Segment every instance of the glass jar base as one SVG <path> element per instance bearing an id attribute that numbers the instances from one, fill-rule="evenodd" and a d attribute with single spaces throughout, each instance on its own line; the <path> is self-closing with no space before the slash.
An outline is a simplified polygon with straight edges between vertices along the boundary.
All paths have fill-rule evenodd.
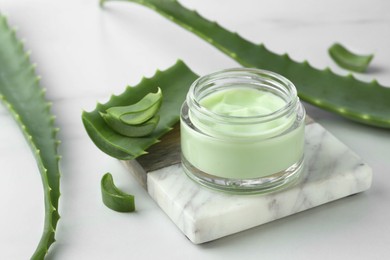
<path id="1" fill-rule="evenodd" d="M 304 162 L 304 158 L 303 158 L 285 170 L 266 176 L 257 178 L 245 179 L 241 179 L 225 178 L 208 174 L 200 170 L 194 166 L 182 155 L 182 166 L 187 176 L 197 183 L 209 188 L 220 191 L 237 194 L 256 194 L 267 193 L 280 190 L 294 184 L 299 178 L 303 168 Z"/>

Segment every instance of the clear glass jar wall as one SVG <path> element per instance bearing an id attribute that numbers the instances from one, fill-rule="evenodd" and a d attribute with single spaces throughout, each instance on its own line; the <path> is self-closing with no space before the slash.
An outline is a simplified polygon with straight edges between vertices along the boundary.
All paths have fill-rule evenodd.
<path id="1" fill-rule="evenodd" d="M 304 142 L 304 125 L 305 111 L 298 98 L 295 87 L 289 80 L 273 72 L 255 69 L 240 68 L 221 71 L 201 77 L 192 84 L 182 108 L 181 115 L 181 135 L 182 165 L 187 175 L 198 183 L 213 188 L 226 191 L 241 193 L 258 193 L 270 191 L 283 187 L 297 179 L 303 166 Z"/>

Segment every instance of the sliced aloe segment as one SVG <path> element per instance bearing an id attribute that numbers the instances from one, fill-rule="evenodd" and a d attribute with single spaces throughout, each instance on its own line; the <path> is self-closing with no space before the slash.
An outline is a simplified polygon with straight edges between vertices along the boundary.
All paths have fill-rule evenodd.
<path id="1" fill-rule="evenodd" d="M 150 119 L 142 124 L 138 125 L 129 125 L 125 124 L 122 122 L 111 117 L 110 115 L 101 113 L 101 115 L 106 122 L 108 126 L 118 133 L 128 137 L 141 137 L 150 135 L 154 130 L 159 122 L 160 116 L 155 116 Z"/>
<path id="2" fill-rule="evenodd" d="M 159 87 L 157 93 L 149 93 L 137 103 L 132 105 L 126 106 L 111 107 L 106 111 L 108 115 L 129 125 L 136 125 L 141 124 L 147 121 L 155 115 L 161 106 L 162 100 L 162 92 Z"/>
<path id="3" fill-rule="evenodd" d="M 367 55 L 363 55 L 355 54 L 339 43 L 334 43 L 328 50 L 329 53 L 332 59 L 341 67 L 348 70 L 359 72 L 363 72 L 366 70 L 374 56 L 373 54 Z"/>
<path id="4" fill-rule="evenodd" d="M 135 211 L 135 203 L 134 196 L 126 193 L 117 188 L 114 183 L 112 175 L 110 173 L 106 173 L 101 180 L 101 185 L 102 199 L 104 204 L 109 208 L 115 211 L 122 212 L 131 212 Z"/>
<path id="5" fill-rule="evenodd" d="M 104 104 L 98 104 L 94 111 L 82 113 L 82 120 L 85 128 L 88 134 L 97 147 L 110 156 L 123 160 L 131 160 L 146 153 L 146 149 L 159 141 L 159 138 L 171 130 L 174 125 L 179 121 L 180 109 L 191 84 L 198 76 L 189 69 L 180 59 L 175 65 L 163 71 L 157 71 L 153 77 L 149 78 L 143 78 L 141 82 L 133 87 L 128 87 L 120 96 L 112 96 L 110 100 Z M 156 129 L 148 136 L 144 137 L 127 137 L 118 133 L 110 128 L 100 114 L 115 106 L 123 106 L 136 103 L 149 93 L 158 91 L 156 86 L 159 86 L 164 94 L 164 102 L 162 102 L 161 107 L 157 114 L 161 117 Z"/>

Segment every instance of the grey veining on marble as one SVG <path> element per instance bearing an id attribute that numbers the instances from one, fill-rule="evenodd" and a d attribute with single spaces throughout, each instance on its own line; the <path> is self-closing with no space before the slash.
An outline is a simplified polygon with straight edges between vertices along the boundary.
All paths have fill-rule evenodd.
<path id="1" fill-rule="evenodd" d="M 317 123 L 306 125 L 305 142 L 305 167 L 301 177 L 296 185 L 277 192 L 261 195 L 236 195 L 223 193 L 210 190 L 195 183 L 184 174 L 179 163 L 147 173 L 147 191 L 160 207 L 193 243 L 202 243 L 235 233 L 284 217 L 366 190 L 370 187 L 372 178 L 372 171 L 362 160 L 347 147 Z"/>

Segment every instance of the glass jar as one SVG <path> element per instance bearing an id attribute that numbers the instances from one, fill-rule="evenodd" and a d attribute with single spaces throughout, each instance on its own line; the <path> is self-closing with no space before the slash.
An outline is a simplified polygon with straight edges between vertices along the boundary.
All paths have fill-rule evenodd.
<path id="1" fill-rule="evenodd" d="M 182 165 L 185 172 L 190 178 L 201 184 L 211 188 L 238 193 L 260 193 L 274 190 L 291 183 L 299 177 L 303 165 L 304 151 L 304 126 L 305 110 L 300 102 L 294 85 L 287 79 L 280 75 L 269 71 L 245 68 L 238 68 L 219 71 L 199 78 L 191 86 L 181 110 L 181 137 Z"/>

